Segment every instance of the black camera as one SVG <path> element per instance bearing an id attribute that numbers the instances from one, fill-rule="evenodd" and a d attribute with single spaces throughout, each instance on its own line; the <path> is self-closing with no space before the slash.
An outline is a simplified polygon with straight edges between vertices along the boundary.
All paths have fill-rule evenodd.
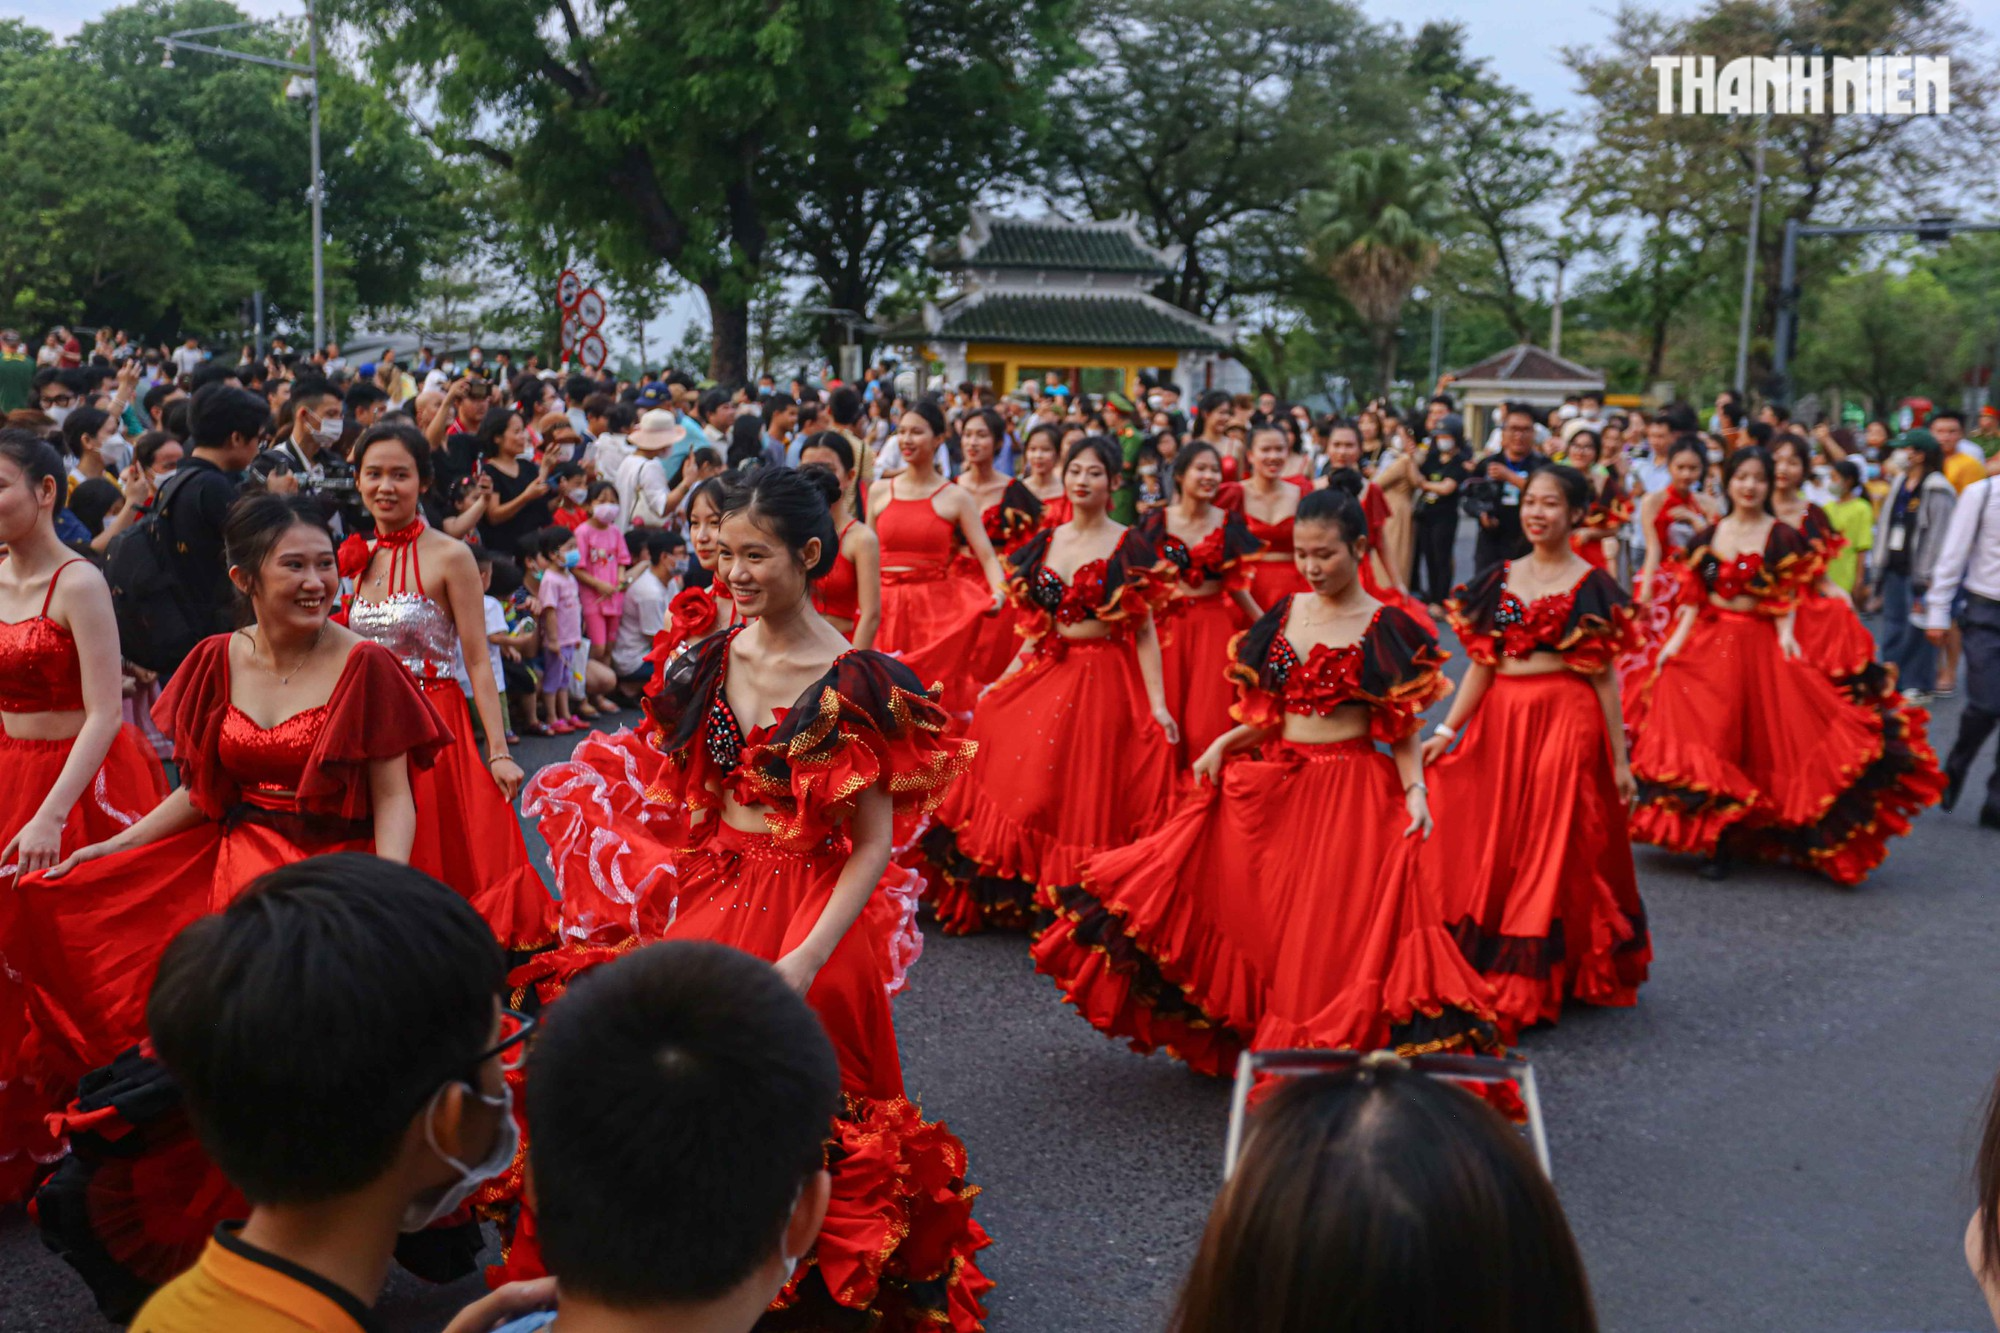
<path id="1" fill-rule="evenodd" d="M 1461 507 L 1464 512 L 1476 519 L 1495 514 L 1502 505 L 1503 483 L 1481 476 L 1467 481 L 1460 487 Z"/>

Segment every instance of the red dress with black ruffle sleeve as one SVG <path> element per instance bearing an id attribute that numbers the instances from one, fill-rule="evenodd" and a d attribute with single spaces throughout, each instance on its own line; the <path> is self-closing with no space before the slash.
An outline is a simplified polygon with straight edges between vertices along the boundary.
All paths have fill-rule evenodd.
<path id="1" fill-rule="evenodd" d="M 1696 536 L 1680 574 L 1696 618 L 1682 651 L 1657 667 L 1643 694 L 1626 708 L 1641 799 L 1632 821 L 1633 837 L 1678 851 L 1791 861 L 1844 884 L 1858 883 L 1887 856 L 1887 839 L 1908 832 L 1911 817 L 1942 794 L 1943 780 L 1920 729 L 1844 695 L 1811 660 L 1783 652 L 1777 626 L 1817 579 L 1818 563 L 1804 534 L 1775 522 L 1762 550 L 1720 555 L 1713 528 Z M 1748 610 L 1716 603 L 1749 598 Z"/>
<path id="2" fill-rule="evenodd" d="M 1564 668 L 1532 674 L 1496 673 L 1453 747 L 1427 773 L 1439 827 L 1420 854 L 1422 870 L 1445 905 L 1451 930 L 1466 956 L 1495 987 L 1497 1008 L 1508 1036 L 1533 1023 L 1556 1020 L 1565 999 L 1629 1006 L 1648 973 L 1651 949 L 1604 710 L 1592 681 L 1639 642 L 1629 597 L 1604 571 L 1593 568 L 1569 589 L 1526 602 L 1506 586 L 1510 567 L 1503 562 L 1456 589 L 1446 605 L 1455 631 L 1471 659 L 1488 667 L 1554 653 Z"/>
<path id="3" fill-rule="evenodd" d="M 920 844 L 933 869 L 927 895 L 947 933 L 1030 926 L 1035 918 L 1037 889 L 1074 881 L 1088 856 L 1132 841 L 1157 826 L 1171 808 L 1175 779 L 1173 751 L 1152 712 L 1138 666 L 1135 632 L 1170 594 L 1169 577 L 1152 545 L 1134 529 L 1126 529 L 1109 558 L 1087 562 L 1065 580 L 1045 563 L 1055 530 L 1042 530 L 1010 556 L 1009 594 L 1030 649 L 1023 664 L 980 697 L 968 734 L 979 749 L 963 779 L 951 788 Z M 1058 627 L 1102 623 L 1113 630 L 1100 638 L 1064 638 Z"/>
<path id="4" fill-rule="evenodd" d="M 1182 739 L 1175 749 L 1177 764 L 1183 768 L 1232 726 L 1229 711 L 1235 697 L 1226 674 L 1230 642 L 1252 622 L 1233 593 L 1248 590 L 1255 563 L 1249 558 L 1263 548 L 1239 511 L 1224 511 L 1223 522 L 1191 547 L 1168 530 L 1168 510 L 1162 507 L 1142 516 L 1137 526 L 1174 573 L 1174 595 L 1159 612 L 1157 622 L 1162 659 L 1163 690 L 1168 708 L 1178 721 Z"/>
<path id="5" fill-rule="evenodd" d="M 1057 889 L 1058 919 L 1035 944 L 1037 963 L 1092 1025 L 1142 1051 L 1164 1046 L 1201 1073 L 1228 1074 L 1242 1048 L 1347 1047 L 1424 1051 L 1491 1048 L 1496 1038 L 1490 992 L 1446 932 L 1442 905 L 1417 874 L 1403 787 L 1391 757 L 1376 747 L 1414 736 L 1423 710 L 1449 692 L 1437 641 L 1398 608 L 1382 606 L 1356 644 L 1298 652 L 1285 632 L 1292 600 L 1287 597 L 1237 640 L 1230 670 L 1239 694 L 1238 718 L 1248 725 L 1279 728 L 1288 714 L 1323 716 L 1354 705 L 1368 710 L 1368 733 L 1338 743 L 1306 744 L 1275 738 L 1226 760 L 1218 785 L 1202 784 L 1160 829 L 1142 840 L 1091 859 L 1077 882 Z"/>
<path id="6" fill-rule="evenodd" d="M 646 882 L 643 895 L 588 923 L 564 920 L 572 942 L 516 970 L 513 980 L 551 1001 L 576 976 L 635 942 L 702 938 L 774 961 L 797 947 L 817 924 L 851 852 L 846 828 L 861 792 L 879 786 L 891 795 L 901 825 L 923 818 L 966 764 L 973 747 L 947 735 L 948 716 L 905 665 L 879 652 L 850 650 L 768 726 L 745 728 L 727 698 L 728 663 L 741 628 L 701 641 L 672 664 L 649 701 L 644 742 L 662 761 L 645 771 L 645 788 L 606 795 L 638 775 L 624 771 L 629 749 L 587 737 L 572 762 L 538 773 L 530 799 L 565 884 L 593 863 L 616 879 L 630 871 L 630 854 L 617 847 L 634 802 L 662 809 L 648 836 L 667 851 L 671 869 Z M 845 1104 L 831 1131 L 832 1202 L 820 1238 L 774 1307 L 814 1327 L 879 1317 L 888 1328 L 943 1327 L 969 1333 L 982 1325 L 980 1298 L 991 1285 L 973 1258 L 988 1240 L 974 1219 L 963 1145 L 941 1124 L 925 1121 L 905 1095 L 889 1001 L 922 946 L 915 925 L 917 878 L 893 862 L 862 913 L 816 975 L 807 996 L 833 1043 L 841 1068 Z M 721 820 L 725 794 L 764 813 L 768 832 L 742 832 Z M 505 1276 L 528 1276 L 538 1261 L 518 1240 Z"/>

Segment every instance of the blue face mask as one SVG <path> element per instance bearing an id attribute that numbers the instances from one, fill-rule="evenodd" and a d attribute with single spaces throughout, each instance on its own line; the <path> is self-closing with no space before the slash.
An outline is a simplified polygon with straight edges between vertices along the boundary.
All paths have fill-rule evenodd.
<path id="1" fill-rule="evenodd" d="M 563 563 L 565 568 L 572 569 L 579 568 L 581 561 L 580 550 L 572 548 L 563 552 Z"/>

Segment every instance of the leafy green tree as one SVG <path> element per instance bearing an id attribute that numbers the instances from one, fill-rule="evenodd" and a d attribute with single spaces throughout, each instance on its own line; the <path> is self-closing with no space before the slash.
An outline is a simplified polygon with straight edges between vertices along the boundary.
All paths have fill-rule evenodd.
<path id="1" fill-rule="evenodd" d="M 1533 341 L 1533 298 L 1527 289 L 1526 272 L 1551 244 L 1547 223 L 1562 184 L 1562 160 L 1555 146 L 1561 122 L 1555 115 L 1535 111 L 1528 96 L 1495 77 L 1484 60 L 1467 57 L 1462 24 L 1429 22 L 1417 33 L 1410 65 L 1412 75 L 1426 91 L 1418 109 L 1420 149 L 1450 183 L 1457 222 L 1443 244 L 1440 276 L 1461 299 L 1490 307 L 1500 315 L 1518 342 Z"/>
<path id="2" fill-rule="evenodd" d="M 1799 382 L 1834 385 L 1866 395 L 1875 414 L 1883 414 L 1899 397 L 1920 389 L 1936 391 L 1940 368 L 1952 363 L 1959 335 L 1953 293 L 1933 274 L 1920 270 L 1901 275 L 1881 269 L 1835 277 L 1816 301 L 1811 338 L 1801 338 Z"/>
<path id="3" fill-rule="evenodd" d="M 30 326 L 59 321 L 88 321 L 95 310 L 122 309 L 142 328 L 181 295 L 183 269 L 193 249 L 190 235 L 176 214 L 172 178 L 163 172 L 163 152 L 141 143 L 109 120 L 94 99 L 77 97 L 78 63 L 72 56 L 28 39 L 20 28 L 0 35 L 0 161 L 6 162 L 4 187 L 0 187 L 0 321 Z"/>
<path id="4" fill-rule="evenodd" d="M 1395 30 L 1371 23 L 1346 0 L 1090 0 L 1078 21 L 1084 64 L 1058 81 L 1052 96 L 1052 195 L 1078 203 L 1095 218 L 1133 212 L 1154 244 L 1184 246 L 1180 269 L 1160 292 L 1165 299 L 1203 317 L 1213 317 L 1238 296 L 1272 294 L 1297 273 L 1296 261 L 1272 265 L 1269 234 L 1256 234 L 1260 223 L 1288 232 L 1301 192 L 1331 184 L 1330 172 L 1342 150 L 1407 134 L 1414 92 Z"/>
<path id="5" fill-rule="evenodd" d="M 714 335 L 709 372 L 720 380 L 746 376 L 750 299 L 777 255 L 799 169 L 815 156 L 849 154 L 881 121 L 909 81 L 901 59 L 907 36 L 894 0 L 652 0 L 584 7 L 562 0 L 334 0 L 330 8 L 363 34 L 378 81 L 436 105 L 435 140 L 503 167 L 533 216 L 578 239 L 605 270 L 635 271 L 647 260 L 665 264 L 705 294 Z"/>
<path id="6" fill-rule="evenodd" d="M 900 99 L 886 110 L 879 125 L 846 152 L 817 153 L 792 168 L 789 229 L 782 242 L 799 272 L 814 279 L 821 304 L 869 317 L 890 273 L 918 261 L 926 243 L 954 237 L 981 196 L 1031 183 L 1035 153 L 1045 137 L 1047 85 L 1073 58 L 1074 45 L 1068 35 L 1075 0 L 900 0 L 902 24 L 912 38 L 902 56 L 908 77 Z M 843 338 L 830 317 L 820 322 L 820 347 L 830 358 Z M 922 40 L 922 34 L 949 35 L 947 40 Z"/>
<path id="7" fill-rule="evenodd" d="M 1330 188 L 1307 196 L 1303 212 L 1312 263 L 1336 284 L 1369 330 L 1376 354 L 1375 381 L 1383 395 L 1393 393 L 1401 313 L 1413 289 L 1437 267 L 1440 233 L 1450 220 L 1447 182 L 1423 170 L 1406 151 L 1391 147 L 1354 150 L 1337 163 Z"/>

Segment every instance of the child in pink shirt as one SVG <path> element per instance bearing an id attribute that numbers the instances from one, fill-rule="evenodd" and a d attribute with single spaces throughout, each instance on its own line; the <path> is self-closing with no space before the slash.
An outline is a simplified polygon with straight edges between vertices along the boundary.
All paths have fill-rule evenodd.
<path id="1" fill-rule="evenodd" d="M 616 526 L 620 513 L 615 485 L 600 481 L 589 489 L 589 518 L 576 529 L 576 543 L 580 559 L 574 573 L 580 590 L 583 629 L 592 659 L 608 663 L 610 648 L 617 635 L 624 605 L 623 572 L 633 562 L 625 536 Z M 590 699 L 582 710 L 585 714 L 617 712 L 617 705 L 607 698 Z"/>
<path id="2" fill-rule="evenodd" d="M 538 537 L 540 584 L 537 596 L 543 640 L 543 677 L 541 692 L 548 703 L 553 720 L 549 729 L 557 735 L 587 728 L 589 723 L 571 715 L 571 695 L 582 691 L 585 654 L 578 583 L 571 573 L 581 559 L 571 534 L 562 527 L 550 527 Z"/>

